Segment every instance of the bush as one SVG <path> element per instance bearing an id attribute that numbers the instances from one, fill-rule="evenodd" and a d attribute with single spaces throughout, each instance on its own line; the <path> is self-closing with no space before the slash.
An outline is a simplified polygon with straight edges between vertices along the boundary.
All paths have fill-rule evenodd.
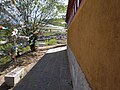
<path id="1" fill-rule="evenodd" d="M 53 45 L 57 44 L 57 40 L 55 39 L 49 39 L 51 40 L 47 40 L 46 44 L 49 45 Z"/>
<path id="2" fill-rule="evenodd" d="M 0 65 L 1 65 L 5 64 L 11 60 L 11 57 L 10 56 L 6 56 L 0 59 Z"/>
<path id="3" fill-rule="evenodd" d="M 26 46 L 28 47 L 19 47 L 18 51 L 24 53 L 31 50 L 30 47 L 31 46 Z"/>

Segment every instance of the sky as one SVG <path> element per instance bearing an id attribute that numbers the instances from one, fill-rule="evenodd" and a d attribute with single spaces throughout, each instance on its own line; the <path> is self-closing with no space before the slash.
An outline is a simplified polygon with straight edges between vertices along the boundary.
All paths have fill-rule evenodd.
<path id="1" fill-rule="evenodd" d="M 67 6 L 68 4 L 68 0 L 66 0 L 64 1 Z"/>
<path id="2" fill-rule="evenodd" d="M 59 13 L 58 19 L 59 18 L 64 15 L 65 17 L 66 13 Z M 65 5 L 68 5 L 68 0 L 61 0 L 64 4 L 65 2 Z"/>

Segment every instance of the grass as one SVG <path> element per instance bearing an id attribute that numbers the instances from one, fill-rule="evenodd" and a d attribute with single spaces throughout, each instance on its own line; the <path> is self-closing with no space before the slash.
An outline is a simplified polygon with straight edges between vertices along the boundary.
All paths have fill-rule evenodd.
<path id="1" fill-rule="evenodd" d="M 4 65 L 5 64 L 11 60 L 11 57 L 8 55 L 4 56 L 4 57 L 0 59 L 0 65 Z M 28 52 L 26 51 L 30 51 L 30 47 L 28 46 L 24 48 L 20 48 L 19 51 L 23 53 Z"/>
<path id="2" fill-rule="evenodd" d="M 47 32 L 42 35 L 47 36 L 48 36 L 56 34 L 55 32 Z"/>
<path id="3" fill-rule="evenodd" d="M 52 40 L 47 40 L 45 43 L 48 45 L 53 45 L 57 44 L 57 40 L 55 39 L 50 39 Z"/>
<path id="4" fill-rule="evenodd" d="M 61 18 L 57 18 L 55 19 L 50 19 L 49 24 L 51 24 L 57 26 L 61 26 L 65 27 L 65 24 L 61 24 L 61 22 L 65 22 L 65 20 Z"/>
<path id="5" fill-rule="evenodd" d="M 26 46 L 28 47 L 20 48 L 19 51 L 23 53 L 24 53 L 31 50 L 30 47 L 31 46 Z"/>
<path id="6" fill-rule="evenodd" d="M 64 34 L 64 32 L 46 32 L 42 34 L 44 35 L 42 36 L 48 36 L 58 34 Z"/>
<path id="7" fill-rule="evenodd" d="M 4 65 L 5 64 L 11 60 L 11 57 L 10 56 L 6 56 L 0 59 L 0 65 Z"/>
<path id="8" fill-rule="evenodd" d="M 58 40 L 56 41 L 62 44 L 67 44 L 67 40 Z"/>

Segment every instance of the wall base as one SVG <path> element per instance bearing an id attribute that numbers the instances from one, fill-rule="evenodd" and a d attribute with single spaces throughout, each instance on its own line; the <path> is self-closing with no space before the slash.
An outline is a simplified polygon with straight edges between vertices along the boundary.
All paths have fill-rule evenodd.
<path id="1" fill-rule="evenodd" d="M 67 48 L 67 52 L 70 65 L 70 70 L 72 78 L 73 88 L 73 90 L 91 90 L 91 89 L 86 79 L 85 80 L 85 76 L 80 67 L 76 59 L 69 46 Z"/>

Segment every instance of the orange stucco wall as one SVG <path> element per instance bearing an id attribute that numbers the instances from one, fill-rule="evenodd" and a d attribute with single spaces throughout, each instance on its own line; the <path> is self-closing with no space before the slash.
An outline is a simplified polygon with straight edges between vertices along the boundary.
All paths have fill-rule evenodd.
<path id="1" fill-rule="evenodd" d="M 85 0 L 85 2 L 82 7 L 83 8 L 80 8 L 72 23 L 71 24 L 68 29 L 68 44 L 69 46 L 72 50 L 77 60 L 86 76 L 87 79 L 91 86 L 93 90 L 120 90 L 120 0 Z"/>

